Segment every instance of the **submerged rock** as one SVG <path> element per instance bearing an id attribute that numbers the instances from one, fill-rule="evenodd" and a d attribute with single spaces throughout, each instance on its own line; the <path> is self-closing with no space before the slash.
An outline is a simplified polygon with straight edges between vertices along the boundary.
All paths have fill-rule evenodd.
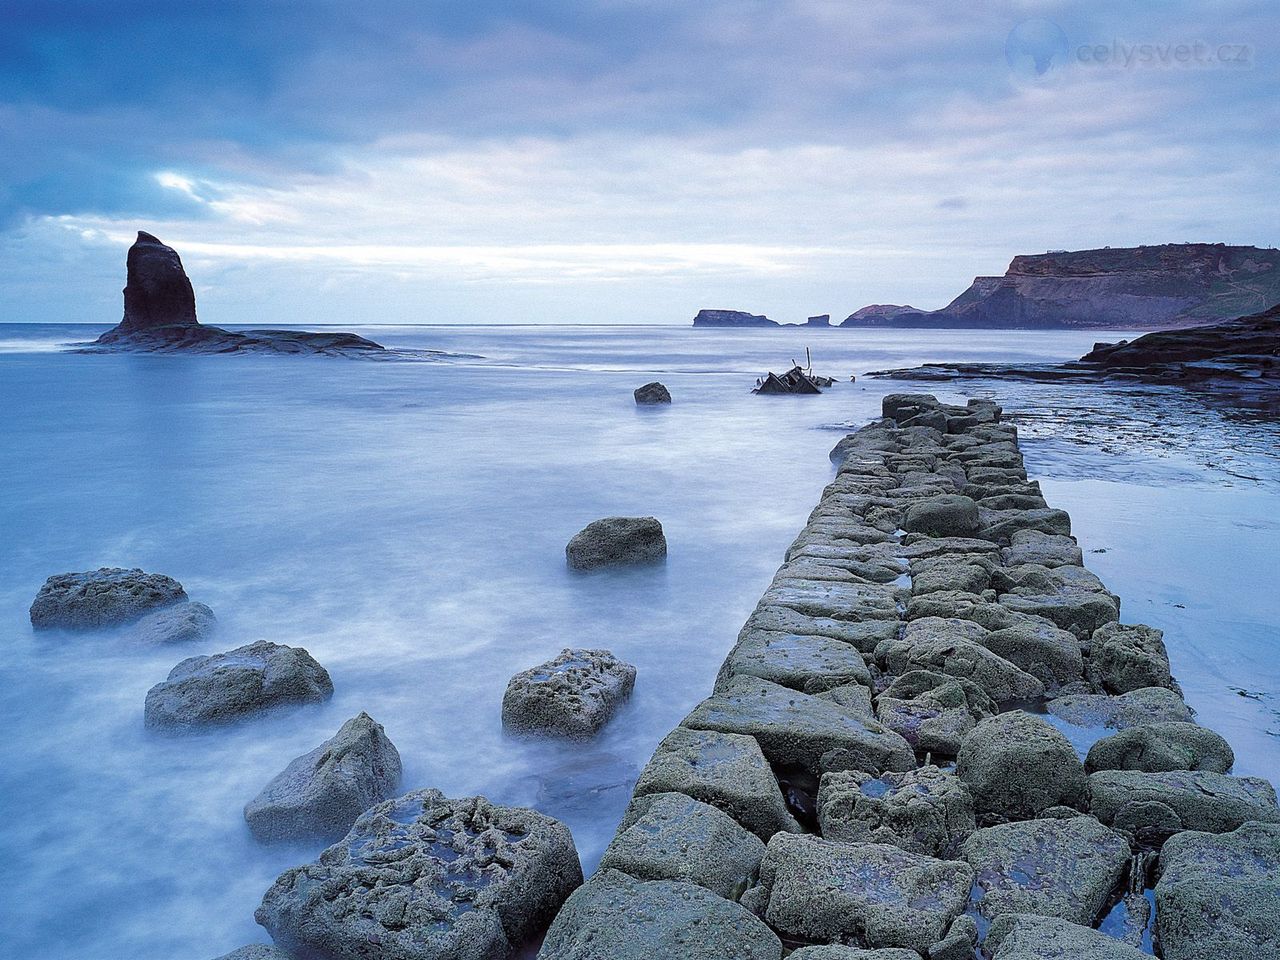
<path id="1" fill-rule="evenodd" d="M 421 790 L 381 803 L 364 813 L 343 840 L 324 851 L 317 861 L 284 872 L 266 893 L 254 916 L 287 950 L 330 960 L 355 960 L 376 955 L 408 960 L 501 960 L 538 933 L 583 878 L 572 836 L 563 824 L 533 810 L 492 805 L 482 797 L 447 799 L 439 790 Z"/>
<path id="2" fill-rule="evenodd" d="M 1177 722 L 1150 724 L 1132 727 L 1098 741 L 1090 748 L 1086 761 L 1086 770 L 1091 773 L 1100 770 L 1110 769 L 1155 772 L 1179 770 L 1206 770 L 1226 774 L 1234 764 L 1234 753 L 1225 739 L 1213 731 L 1193 723 Z"/>
<path id="3" fill-rule="evenodd" d="M 1066 806 L 1079 809 L 1087 797 L 1087 782 L 1083 766 L 1069 740 L 1043 719 L 1021 711 L 1011 711 L 983 721 L 965 738 L 957 758 L 956 772 L 972 792 L 979 823 L 1030 818 L 1051 807 Z"/>
<path id="4" fill-rule="evenodd" d="M 620 830 L 606 850 L 599 869 L 615 869 L 641 880 L 676 880 L 693 882 L 729 899 L 735 899 L 752 883 L 765 852 L 765 843 L 718 808 L 679 793 L 665 793 L 636 798 L 628 814 L 626 827 Z"/>
<path id="5" fill-rule="evenodd" d="M 180 582 L 166 575 L 146 573 L 140 569 L 101 568 L 94 571 L 61 574 L 49 577 L 38 593 L 30 608 L 30 619 L 34 629 L 91 630 L 128 623 L 155 609 L 188 599 Z"/>
<path id="6" fill-rule="evenodd" d="M 965 836 L 975 829 L 972 799 L 966 785 L 956 777 L 933 766 L 926 766 L 916 770 L 901 773 L 889 772 L 876 777 L 860 771 L 833 771 L 822 776 L 817 802 L 820 833 L 826 839 L 849 842 L 889 843 L 911 852 L 934 856 L 946 854 Z"/>
<path id="7" fill-rule="evenodd" d="M 940 939 L 966 903 L 973 880 L 972 870 L 964 862 L 939 860 L 905 851 L 896 846 L 870 843 L 840 843 L 809 836 L 778 834 L 770 840 L 762 866 L 759 899 L 764 905 L 764 917 L 771 926 L 786 935 L 818 942 L 857 942 L 872 948 L 903 947 L 923 952 Z"/>
<path id="8" fill-rule="evenodd" d="M 788 810 L 777 779 L 756 740 L 746 735 L 677 727 L 660 743 L 639 777 L 635 789 L 635 797 L 672 792 L 681 793 L 724 810 L 738 822 L 764 840 L 779 831 L 801 832 L 801 827 Z"/>
<path id="9" fill-rule="evenodd" d="M 637 405 L 670 404 L 672 399 L 667 387 L 660 382 L 655 381 L 641 386 L 634 391 L 634 398 Z"/>
<path id="10" fill-rule="evenodd" d="M 694 883 L 661 880 L 641 882 L 613 869 L 603 869 L 571 895 L 556 917 L 537 956 L 541 960 L 705 960 L 780 960 L 783 946 L 775 933 L 740 904 L 727 900 Z"/>
<path id="11" fill-rule="evenodd" d="M 633 691 L 637 668 L 614 657 L 610 651 L 565 648 L 556 658 L 517 674 L 509 681 L 502 703 L 503 726 L 512 731 L 556 735 L 582 739 L 596 735 Z"/>
<path id="12" fill-rule="evenodd" d="M 1129 842 L 1088 815 L 1062 819 L 1039 819 L 999 825 L 975 831 L 963 844 L 963 857 L 974 869 L 976 909 L 990 920 L 1005 913 L 1034 913 L 1092 926 L 1128 867 L 1130 856 Z"/>
<path id="13" fill-rule="evenodd" d="M 1098 931 L 1060 919 L 1028 914 L 1005 913 L 992 923 L 986 939 L 986 946 L 993 960 L 1146 960 L 1151 956 Z"/>
<path id="14" fill-rule="evenodd" d="M 161 608 L 145 615 L 132 627 L 131 632 L 139 641 L 148 644 L 186 643 L 210 638 L 215 631 L 217 622 L 212 610 L 205 604 L 197 602 L 178 602 Z"/>
<path id="15" fill-rule="evenodd" d="M 381 727 L 363 712 L 342 725 L 337 734 L 312 751 L 293 760 L 245 807 L 244 814 L 252 833 L 259 841 L 268 842 L 316 837 L 330 843 L 344 835 L 362 812 L 393 795 L 401 777 L 401 762 L 398 752 Z"/>
<path id="16" fill-rule="evenodd" d="M 610 517 L 592 522 L 569 541 L 566 550 L 567 564 L 574 570 L 587 570 L 608 566 L 654 563 L 665 559 L 667 546 L 661 523 L 653 517 Z"/>
<path id="17" fill-rule="evenodd" d="M 1156 887 L 1156 919 L 1158 936 L 1164 960 L 1216 960 L 1243 955 L 1259 958 L 1280 956 L 1280 823 L 1246 823 L 1230 833 L 1215 834 L 1187 831 L 1172 837 L 1162 848 L 1158 864 L 1159 878 Z"/>
<path id="18" fill-rule="evenodd" d="M 262 641 L 223 653 L 189 658 L 175 665 L 165 681 L 154 686 L 146 693 L 145 722 L 148 727 L 178 728 L 230 722 L 271 707 L 325 701 L 333 694 L 333 686 L 327 671 L 304 649 Z"/>

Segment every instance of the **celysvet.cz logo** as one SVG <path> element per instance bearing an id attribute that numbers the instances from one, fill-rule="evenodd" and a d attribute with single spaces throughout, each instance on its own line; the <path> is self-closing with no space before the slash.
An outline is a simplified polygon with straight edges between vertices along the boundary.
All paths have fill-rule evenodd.
<path id="1" fill-rule="evenodd" d="M 1129 70 L 1159 68 L 1179 69 L 1198 68 L 1239 68 L 1252 66 L 1254 55 L 1253 45 L 1242 42 L 1216 42 L 1205 40 L 1165 40 L 1144 42 L 1115 39 L 1105 42 L 1080 42 L 1071 40 L 1061 26 L 1047 19 L 1029 19 L 1016 24 L 1007 36 L 1004 47 L 1005 57 L 1011 71 L 1018 76 L 1038 78 L 1066 68 L 1103 68 Z"/>

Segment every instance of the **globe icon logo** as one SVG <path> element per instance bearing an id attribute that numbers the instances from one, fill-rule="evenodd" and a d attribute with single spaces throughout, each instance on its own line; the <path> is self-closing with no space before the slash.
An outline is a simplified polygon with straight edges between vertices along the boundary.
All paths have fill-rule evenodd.
<path id="1" fill-rule="evenodd" d="M 1011 30 L 1005 42 L 1005 56 L 1011 70 L 1021 76 L 1042 77 L 1054 67 L 1063 65 L 1068 59 L 1068 40 L 1064 31 L 1054 22 L 1043 19 L 1029 19 L 1018 24 Z"/>

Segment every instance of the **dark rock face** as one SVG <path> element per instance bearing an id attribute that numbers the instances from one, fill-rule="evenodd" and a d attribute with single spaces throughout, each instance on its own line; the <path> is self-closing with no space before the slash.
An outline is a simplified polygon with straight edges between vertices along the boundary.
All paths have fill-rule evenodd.
<path id="1" fill-rule="evenodd" d="M 381 353 L 382 346 L 351 333 L 314 333 L 285 330 L 230 331 L 200 324 L 196 318 L 194 290 L 176 251 L 148 233 L 140 231 L 127 256 L 127 279 L 124 295 L 124 316 L 120 324 L 91 343 L 80 347 L 80 352 L 189 352 L 212 353 L 259 352 L 296 354 L 361 355 Z"/>
<path id="2" fill-rule="evenodd" d="M 588 570 L 601 567 L 652 563 L 664 560 L 667 550 L 665 536 L 660 522 L 654 517 L 608 517 L 591 523 L 571 539 L 566 547 L 566 556 L 569 567 L 576 570 Z"/>
<path id="3" fill-rule="evenodd" d="M 1266 307 L 1280 300 L 1280 250 L 1220 244 L 1169 244 L 1131 248 L 1113 248 L 1016 256 L 1003 277 L 977 277 L 970 288 L 941 310 L 923 311 L 893 307 L 868 307 L 850 316 L 841 326 L 878 326 L 952 328 L 1152 328 L 1197 326 Z"/>
<path id="4" fill-rule="evenodd" d="M 48 578 L 31 605 L 30 618 L 34 629 L 91 630 L 130 622 L 151 611 L 187 599 L 182 585 L 166 575 L 146 573 L 139 569 L 101 568 L 95 571 L 62 574 Z"/>
<path id="5" fill-rule="evenodd" d="M 634 398 L 637 405 L 670 404 L 672 400 L 671 395 L 666 386 L 656 381 L 644 385 L 634 390 Z"/>
<path id="6" fill-rule="evenodd" d="M 730 327 L 734 328 L 749 327 L 777 327 L 781 325 L 763 315 L 753 315 L 743 311 L 714 309 L 701 309 L 692 322 L 694 327 Z"/>
<path id="7" fill-rule="evenodd" d="M 330 843 L 342 837 L 363 811 L 393 795 L 401 777 L 400 755 L 379 724 L 363 712 L 345 723 L 333 738 L 289 763 L 245 808 L 245 818 L 253 835 L 263 843 L 316 837 Z"/>
<path id="8" fill-rule="evenodd" d="M 446 799 L 439 790 L 420 790 L 380 804 L 363 813 L 343 840 L 324 851 L 317 861 L 284 872 L 265 895 L 254 916 L 280 944 L 297 954 L 329 960 L 354 960 L 378 956 L 409 960 L 501 960 L 544 928 L 570 893 L 583 882 L 579 858 L 567 826 L 533 810 L 492 805 L 484 798 Z"/>
<path id="9" fill-rule="evenodd" d="M 829 314 L 824 314 L 808 317 L 804 326 L 814 328 L 829 328 L 831 325 L 831 319 Z"/>
<path id="10" fill-rule="evenodd" d="M 177 252 L 149 233 L 139 231 L 137 239 L 127 254 L 127 282 L 124 291 L 124 316 L 118 328 L 122 333 L 133 333 L 171 326 L 193 326 L 197 324 L 194 292 Z"/>
<path id="11" fill-rule="evenodd" d="M 189 658 L 175 665 L 165 681 L 148 690 L 145 706 L 145 724 L 152 728 L 184 728 L 231 722 L 268 708 L 289 704 L 322 702 L 332 696 L 333 686 L 328 673 L 305 649 L 261 641 L 223 653 Z"/>

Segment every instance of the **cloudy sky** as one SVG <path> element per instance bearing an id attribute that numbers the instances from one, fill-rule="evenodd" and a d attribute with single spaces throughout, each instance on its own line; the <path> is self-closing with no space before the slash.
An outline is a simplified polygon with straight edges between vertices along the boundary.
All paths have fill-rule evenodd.
<path id="1" fill-rule="evenodd" d="M 941 307 L 978 274 L 1001 273 L 1015 253 L 1192 240 L 1277 245 L 1280 5 L 1273 2 L 1074 2 L 911 0 L 507 0 L 367 2 L 0 0 L 0 321 L 118 321 L 125 249 L 140 228 L 178 248 L 195 283 L 201 320 L 214 323 L 500 322 L 687 323 L 700 306 L 743 308 L 787 321 L 829 311 L 836 319 L 874 301 Z"/>

